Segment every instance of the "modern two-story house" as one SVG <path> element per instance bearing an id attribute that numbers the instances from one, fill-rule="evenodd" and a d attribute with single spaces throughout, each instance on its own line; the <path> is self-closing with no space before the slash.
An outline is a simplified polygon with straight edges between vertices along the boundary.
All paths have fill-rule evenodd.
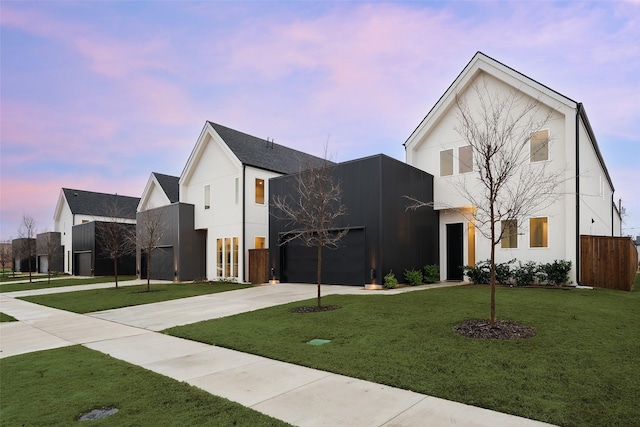
<path id="1" fill-rule="evenodd" d="M 434 175 L 434 206 L 439 211 L 441 280 L 462 280 L 461 265 L 470 265 L 490 257 L 490 243 L 478 231 L 471 214 L 475 208 L 460 188 L 473 188 L 478 185 L 478 171 L 473 150 L 460 133 L 460 111 L 456 99 L 464 99 L 470 111 L 479 111 L 488 100 L 480 98 L 474 88 L 479 86 L 488 94 L 517 94 L 523 102 L 534 101 L 540 106 L 531 113 L 539 115 L 543 124 L 539 129 L 533 129 L 524 143 L 530 156 L 522 167 L 533 168 L 543 165 L 551 171 L 557 171 L 559 177 L 554 203 L 533 209 L 531 215 L 518 222 L 501 223 L 499 227 L 510 227 L 497 248 L 496 261 L 503 262 L 513 259 L 524 261 L 549 262 L 557 259 L 572 261 L 571 280 L 577 284 L 580 259 L 580 235 L 620 236 L 621 230 L 621 218 L 614 200 L 614 187 L 583 105 L 563 95 L 482 53 L 478 52 L 459 75 L 405 142 L 407 163 Z"/>

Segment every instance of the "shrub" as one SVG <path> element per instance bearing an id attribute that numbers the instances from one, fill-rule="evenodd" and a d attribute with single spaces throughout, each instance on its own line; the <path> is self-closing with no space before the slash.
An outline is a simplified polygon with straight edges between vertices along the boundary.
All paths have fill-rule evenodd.
<path id="1" fill-rule="evenodd" d="M 424 271 L 423 280 L 426 283 L 434 283 L 440 281 L 440 277 L 439 266 L 434 264 L 435 265 L 425 265 L 423 268 Z"/>
<path id="2" fill-rule="evenodd" d="M 519 266 L 513 270 L 513 277 L 517 286 L 524 286 L 534 284 L 539 271 L 538 265 L 534 261 L 529 261 L 523 264 L 519 260 Z"/>
<path id="3" fill-rule="evenodd" d="M 404 275 L 404 277 L 410 285 L 415 286 L 422 284 L 423 276 L 421 271 L 419 270 L 405 270 Z"/>
<path id="4" fill-rule="evenodd" d="M 511 271 L 511 264 L 516 260 L 514 259 L 507 262 L 501 263 L 496 264 L 496 283 L 503 285 L 510 284 L 512 272 Z"/>
<path id="5" fill-rule="evenodd" d="M 569 279 L 569 273 L 571 269 L 572 265 L 571 261 L 560 260 L 556 260 L 552 263 L 549 263 L 541 265 L 541 269 L 547 282 L 551 285 L 561 286 L 568 283 Z"/>
<path id="6" fill-rule="evenodd" d="M 475 284 L 488 284 L 490 280 L 490 262 L 488 260 L 479 262 L 474 266 L 464 266 L 463 268 L 470 281 Z"/>
<path id="7" fill-rule="evenodd" d="M 388 289 L 392 289 L 396 287 L 398 283 L 394 273 L 393 274 L 392 269 L 388 274 L 384 276 L 384 282 L 383 286 Z"/>

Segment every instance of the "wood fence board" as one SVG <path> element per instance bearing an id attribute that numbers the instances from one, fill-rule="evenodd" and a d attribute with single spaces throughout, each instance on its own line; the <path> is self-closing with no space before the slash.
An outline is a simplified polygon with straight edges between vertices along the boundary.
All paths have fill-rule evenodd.
<path id="1" fill-rule="evenodd" d="M 631 239 L 627 237 L 616 237 L 580 235 L 580 283 L 584 285 L 619 290 L 631 291 L 638 264 L 638 252 Z"/>

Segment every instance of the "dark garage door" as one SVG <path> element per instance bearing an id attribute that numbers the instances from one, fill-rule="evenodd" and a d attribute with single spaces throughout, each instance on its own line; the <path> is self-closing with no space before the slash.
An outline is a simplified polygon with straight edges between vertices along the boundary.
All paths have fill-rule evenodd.
<path id="1" fill-rule="evenodd" d="M 362 286 L 365 282 L 365 235 L 364 230 L 351 230 L 342 238 L 339 249 L 333 250 L 322 248 L 323 261 L 322 266 L 322 283 L 327 284 L 357 285 Z M 281 259 L 283 276 L 281 280 L 285 282 L 296 283 L 317 283 L 317 248 L 304 246 L 298 239 L 281 246 Z"/>
<path id="2" fill-rule="evenodd" d="M 174 267 L 173 247 L 161 247 L 159 248 L 154 248 L 151 253 L 151 271 L 150 278 L 158 280 L 167 280 L 172 281 L 174 278 Z M 147 266 L 145 253 L 142 251 L 141 267 L 142 269 L 141 274 L 141 278 L 146 279 Z"/>
<path id="3" fill-rule="evenodd" d="M 92 254 L 91 252 L 85 252 L 81 253 L 76 253 L 74 263 L 74 275 L 83 276 L 91 276 L 92 274 L 91 268 Z"/>

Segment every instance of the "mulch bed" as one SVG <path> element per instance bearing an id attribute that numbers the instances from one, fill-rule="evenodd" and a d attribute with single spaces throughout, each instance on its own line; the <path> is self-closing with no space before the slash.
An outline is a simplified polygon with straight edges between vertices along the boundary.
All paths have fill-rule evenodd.
<path id="1" fill-rule="evenodd" d="M 340 308 L 340 306 L 334 305 L 330 305 L 328 306 L 306 306 L 298 307 L 290 309 L 290 312 L 295 313 L 306 313 L 323 312 L 328 311 L 335 310 Z"/>
<path id="2" fill-rule="evenodd" d="M 514 322 L 498 320 L 491 327 L 489 320 L 482 320 L 474 319 L 459 323 L 455 328 L 458 334 L 471 338 L 486 339 L 492 339 L 511 340 L 527 338 L 535 335 L 535 329 L 531 327 Z"/>

